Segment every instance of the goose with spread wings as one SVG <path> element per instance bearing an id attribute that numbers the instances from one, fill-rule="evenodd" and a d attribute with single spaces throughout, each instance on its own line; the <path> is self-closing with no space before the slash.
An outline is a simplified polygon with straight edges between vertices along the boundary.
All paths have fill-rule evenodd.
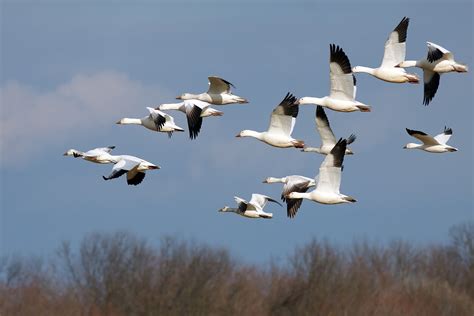
<path id="1" fill-rule="evenodd" d="M 103 180 L 109 180 L 117 178 L 125 174 L 127 175 L 127 185 L 137 185 L 141 183 L 145 177 L 145 171 L 149 170 L 160 169 L 160 167 L 152 163 L 137 157 L 128 155 L 120 155 L 118 156 L 114 156 L 115 160 L 115 163 L 109 176 L 103 176 Z"/>
<path id="2" fill-rule="evenodd" d="M 437 153 L 454 152 L 459 150 L 454 147 L 447 145 L 448 141 L 452 135 L 452 129 L 445 127 L 444 132 L 433 137 L 421 131 L 413 130 L 406 128 L 407 133 L 411 136 L 416 138 L 422 142 L 423 144 L 409 143 L 403 147 L 406 149 L 418 149 L 426 151 L 432 153 Z"/>
<path id="3" fill-rule="evenodd" d="M 272 112 L 270 119 L 270 124 L 268 130 L 263 132 L 258 132 L 251 130 L 243 130 L 235 137 L 252 137 L 257 139 L 272 146 L 282 148 L 287 148 L 291 147 L 300 148 L 304 148 L 304 141 L 294 139 L 291 135 L 294 128 L 299 109 L 295 96 L 288 92 L 284 99 L 280 103 Z"/>
<path id="4" fill-rule="evenodd" d="M 326 156 L 319 169 L 319 174 L 315 180 L 316 184 L 316 189 L 310 192 L 291 192 L 285 197 L 288 199 L 308 199 L 320 203 L 327 204 L 353 203 L 357 201 L 352 197 L 340 193 L 340 187 L 344 155 L 346 148 L 347 140 L 341 138 L 336 144 L 329 154 Z"/>
<path id="5" fill-rule="evenodd" d="M 235 196 L 234 198 L 237 204 L 238 204 L 237 208 L 232 208 L 228 206 L 219 209 L 219 212 L 232 212 L 245 217 L 252 218 L 262 218 L 269 219 L 273 217 L 273 213 L 268 213 L 263 211 L 268 201 L 273 202 L 282 206 L 279 202 L 265 195 L 253 193 L 249 202 L 239 197 Z"/>
<path id="6" fill-rule="evenodd" d="M 186 114 L 189 132 L 189 136 L 192 140 L 196 138 L 200 132 L 203 120 L 203 117 L 214 116 L 222 116 L 223 112 L 214 109 L 210 107 L 210 103 L 202 101 L 195 99 L 185 100 L 183 102 L 167 104 L 162 104 L 157 107 L 156 110 L 177 110 L 182 112 Z"/>
<path id="7" fill-rule="evenodd" d="M 469 71 L 466 65 L 456 62 L 452 53 L 446 49 L 436 44 L 427 41 L 428 52 L 427 57 L 417 61 L 410 60 L 399 63 L 397 67 L 417 67 L 423 69 L 424 81 L 424 91 L 423 104 L 428 105 L 434 97 L 438 89 L 441 73 L 455 72 L 462 73 Z"/>
<path id="8" fill-rule="evenodd" d="M 110 154 L 115 147 L 116 146 L 109 146 L 105 147 L 97 148 L 84 152 L 74 149 L 70 149 L 63 154 L 65 156 L 71 156 L 75 158 L 81 158 L 87 161 L 102 164 L 115 163 L 114 157 Z"/>
<path id="9" fill-rule="evenodd" d="M 410 19 L 405 16 L 390 34 L 385 44 L 385 48 L 382 63 L 379 68 L 372 68 L 361 66 L 357 66 L 353 68 L 353 73 L 367 73 L 381 80 L 393 83 L 412 83 L 416 84 L 419 83 L 419 78 L 414 74 L 409 74 L 402 68 L 396 66 L 405 60 L 407 31 Z"/>
<path id="10" fill-rule="evenodd" d="M 316 114 L 315 119 L 317 130 L 321 138 L 322 143 L 320 147 L 306 147 L 301 151 L 308 152 L 314 152 L 319 153 L 325 155 L 329 154 L 332 149 L 335 145 L 337 141 L 332 130 L 328 119 L 323 107 L 318 105 L 316 110 Z M 355 134 L 351 134 L 347 139 L 347 145 L 348 145 L 354 142 L 356 138 Z M 346 147 L 345 155 L 351 155 L 354 153 L 350 148 Z"/>
<path id="11" fill-rule="evenodd" d="M 290 218 L 295 218 L 297 211 L 301 205 L 303 199 L 287 199 L 286 196 L 292 192 L 301 192 L 299 193 L 307 192 L 307 190 L 315 185 L 315 179 L 310 178 L 298 175 L 290 175 L 282 178 L 270 177 L 266 178 L 263 182 L 268 184 L 275 183 L 284 183 L 283 188 L 281 196 L 282 201 L 287 203 L 287 216 Z"/>
<path id="12" fill-rule="evenodd" d="M 209 83 L 209 87 L 207 92 L 199 94 L 185 93 L 181 95 L 176 98 L 182 100 L 196 99 L 210 103 L 216 105 L 223 105 L 237 103 L 241 104 L 248 103 L 248 100 L 239 96 L 232 94 L 231 89 L 232 87 L 236 88 L 233 84 L 226 80 L 216 76 L 208 76 Z"/>
<path id="13" fill-rule="evenodd" d="M 322 98 L 312 97 L 304 97 L 297 100 L 298 104 L 314 104 L 329 108 L 335 111 L 344 112 L 351 112 L 356 111 L 367 112 L 371 112 L 371 107 L 367 105 L 355 100 L 356 94 L 356 79 L 352 72 L 352 68 L 349 59 L 342 49 L 334 44 L 330 44 L 330 49 L 330 95 Z"/>
<path id="14" fill-rule="evenodd" d="M 148 129 L 159 132 L 164 132 L 168 133 L 168 136 L 171 137 L 172 133 L 176 131 L 182 132 L 185 130 L 175 124 L 173 117 L 159 110 L 148 107 L 149 115 L 142 118 L 123 118 L 115 124 L 128 125 L 141 125 Z"/>

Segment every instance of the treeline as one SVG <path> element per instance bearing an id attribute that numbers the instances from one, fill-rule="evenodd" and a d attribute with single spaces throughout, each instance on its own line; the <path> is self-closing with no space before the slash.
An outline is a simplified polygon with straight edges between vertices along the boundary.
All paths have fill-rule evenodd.
<path id="1" fill-rule="evenodd" d="M 165 238 L 157 249 L 144 240 L 127 233 L 103 234 L 92 234 L 83 239 L 77 251 L 73 251 L 68 243 L 63 243 L 55 255 L 48 259 L 12 257 L 2 258 L 0 264 L 0 315 L 49 315 L 310 315 L 430 315 L 474 315 L 474 223 L 465 223 L 451 229 L 449 244 L 415 247 L 399 240 L 383 246 L 360 242 L 342 249 L 327 242 L 315 240 L 298 249 L 283 263 L 270 262 L 263 266 L 245 264 L 233 258 L 228 251 L 174 238 Z"/>

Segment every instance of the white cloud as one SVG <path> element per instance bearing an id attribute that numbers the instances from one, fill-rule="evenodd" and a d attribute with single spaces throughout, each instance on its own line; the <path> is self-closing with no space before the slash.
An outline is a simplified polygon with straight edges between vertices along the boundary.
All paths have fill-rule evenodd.
<path id="1" fill-rule="evenodd" d="M 170 98 L 171 94 L 156 86 L 146 85 L 130 79 L 124 74 L 111 71 L 104 71 L 92 74 L 79 74 L 73 77 L 69 82 L 59 85 L 54 91 L 44 92 L 39 92 L 30 87 L 17 82 L 7 82 L 0 90 L 2 108 L 0 137 L 2 144 L 2 164 L 10 164 L 16 161 L 23 161 L 30 155 L 53 143 L 66 138 L 73 133 L 85 133 L 103 128 L 108 124 L 112 125 L 119 116 L 136 113 L 137 117 L 143 116 L 146 112 L 145 107 L 156 104 Z"/>

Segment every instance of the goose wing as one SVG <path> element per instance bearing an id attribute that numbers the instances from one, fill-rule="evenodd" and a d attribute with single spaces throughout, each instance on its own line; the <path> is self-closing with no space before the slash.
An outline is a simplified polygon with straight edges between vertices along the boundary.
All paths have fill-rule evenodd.
<path id="1" fill-rule="evenodd" d="M 154 123 L 157 130 L 161 130 L 161 128 L 165 125 L 166 121 L 169 121 L 170 116 L 167 114 L 159 110 L 149 107 L 147 107 L 148 111 L 150 112 L 149 117 Z"/>
<path id="2" fill-rule="evenodd" d="M 139 162 L 130 160 L 125 158 L 120 158 L 120 160 L 116 163 L 114 165 L 112 169 L 112 171 L 110 175 L 106 177 L 104 175 L 103 178 L 105 180 L 109 180 L 120 177 L 121 176 L 131 170 L 135 167 L 138 166 Z"/>
<path id="3" fill-rule="evenodd" d="M 328 146 L 335 145 L 336 143 L 336 139 L 332 130 L 326 114 L 323 108 L 323 107 L 318 105 L 316 110 L 316 114 L 315 119 L 317 130 L 319 133 L 321 138 L 322 144 L 322 146 Z"/>
<path id="4" fill-rule="evenodd" d="M 331 84 L 330 93 L 330 97 L 335 99 L 352 101 L 355 97 L 355 90 L 356 80 L 352 73 L 352 70 L 350 62 L 347 56 L 342 49 L 334 44 L 330 44 L 330 80 Z"/>
<path id="5" fill-rule="evenodd" d="M 299 110 L 299 106 L 295 103 L 297 99 L 292 94 L 288 92 L 284 99 L 280 103 L 272 112 L 270 120 L 270 125 L 267 132 L 274 134 L 282 134 L 288 136 L 290 136 L 293 130 Z"/>
<path id="6" fill-rule="evenodd" d="M 287 199 L 284 197 L 292 192 L 298 192 L 302 193 L 307 192 L 310 186 L 312 179 L 307 178 L 303 177 L 291 177 L 289 181 L 284 185 L 282 195 L 282 200 L 286 202 L 287 206 L 287 217 L 291 218 L 295 217 L 297 212 L 300 207 L 302 203 L 302 199 Z"/>
<path id="7" fill-rule="evenodd" d="M 238 205 L 237 210 L 238 208 L 239 213 L 244 214 L 248 207 L 249 206 L 247 201 L 239 197 L 235 196 L 234 199 Z"/>
<path id="8" fill-rule="evenodd" d="M 249 202 L 249 206 L 251 205 L 253 206 L 255 210 L 259 211 L 263 210 L 263 209 L 267 203 L 269 201 L 273 202 L 282 206 L 279 202 L 275 200 L 270 197 L 260 194 L 258 194 L 254 193 L 253 195 L 252 193 L 251 199 Z"/>
<path id="9" fill-rule="evenodd" d="M 231 93 L 231 87 L 235 87 L 233 84 L 226 80 L 216 76 L 210 76 L 208 77 L 209 83 L 209 88 L 207 92 L 209 94 L 214 94 Z"/>
<path id="10" fill-rule="evenodd" d="M 127 172 L 127 184 L 130 185 L 137 185 L 141 183 L 145 177 L 145 172 L 138 171 L 138 168 L 139 164 L 137 164 Z"/>
<path id="11" fill-rule="evenodd" d="M 405 60 L 406 52 L 406 43 L 407 31 L 409 23 L 409 18 L 404 17 L 397 26 L 390 34 L 385 44 L 384 56 L 382 62 L 381 67 L 393 67 Z"/>
<path id="12" fill-rule="evenodd" d="M 190 139 L 195 139 L 198 135 L 200 131 L 202 124 L 203 119 L 201 115 L 204 110 L 208 105 L 201 102 L 194 102 L 198 100 L 191 100 L 190 102 L 186 102 L 186 109 L 185 107 L 186 113 L 189 132 Z"/>
<path id="13" fill-rule="evenodd" d="M 440 75 L 439 73 L 425 69 L 423 70 L 424 76 L 424 94 L 423 103 L 424 105 L 428 105 L 434 97 L 439 87 Z"/>
<path id="14" fill-rule="evenodd" d="M 433 138 L 439 143 L 442 144 L 446 144 L 449 140 L 452 135 L 452 129 L 450 128 L 445 127 L 443 133 L 437 135 Z"/>
<path id="15" fill-rule="evenodd" d="M 413 130 L 406 128 L 407 133 L 411 136 L 415 137 L 426 145 L 438 145 L 440 144 L 436 139 L 429 135 L 421 131 Z"/>
<path id="16" fill-rule="evenodd" d="M 438 45 L 431 42 L 427 42 L 428 49 L 427 60 L 431 63 L 435 62 L 442 59 L 449 60 L 454 60 L 453 55 L 451 52 L 444 48 Z"/>

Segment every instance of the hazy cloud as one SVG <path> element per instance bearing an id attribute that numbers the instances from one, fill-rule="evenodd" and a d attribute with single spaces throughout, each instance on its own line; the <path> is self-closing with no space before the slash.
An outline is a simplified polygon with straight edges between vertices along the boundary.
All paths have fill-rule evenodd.
<path id="1" fill-rule="evenodd" d="M 2 143 L 3 163 L 9 164 L 37 151 L 42 147 L 65 138 L 72 133 L 87 132 L 103 128 L 108 124 L 112 125 L 119 116 L 134 113 L 139 117 L 145 113 L 145 107 L 156 104 L 170 96 L 163 89 L 155 86 L 147 85 L 129 78 L 124 74 L 111 71 L 104 71 L 91 74 L 79 74 L 73 77 L 69 82 L 60 85 L 52 91 L 39 92 L 28 86 L 18 82 L 7 82 L 0 90 L 2 109 L 0 138 Z"/>

